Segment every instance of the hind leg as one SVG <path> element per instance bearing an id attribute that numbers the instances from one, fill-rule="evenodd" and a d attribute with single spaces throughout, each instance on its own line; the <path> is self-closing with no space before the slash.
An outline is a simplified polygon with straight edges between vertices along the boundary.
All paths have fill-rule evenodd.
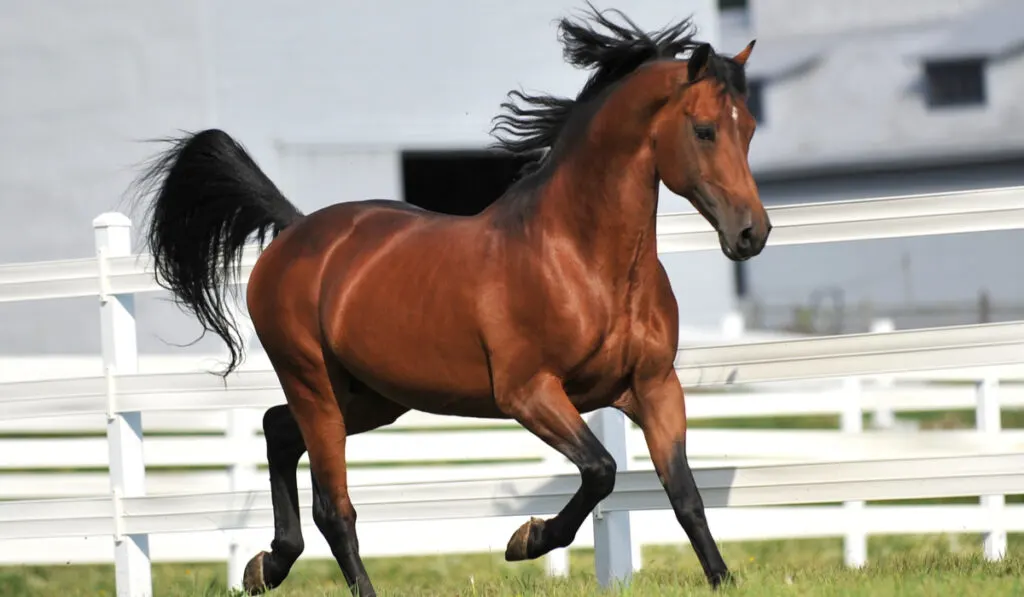
<path id="1" fill-rule="evenodd" d="M 328 543 L 351 591 L 360 597 L 375 597 L 375 592 L 358 552 L 358 541 L 356 531 L 356 513 L 348 493 L 345 453 L 347 434 L 345 419 L 337 402 L 333 400 L 305 401 L 300 399 L 294 402 L 293 412 L 305 439 L 309 456 L 312 476 L 315 481 L 313 517 L 315 524 Z"/>
<path id="2" fill-rule="evenodd" d="M 267 410 L 263 418 L 275 529 L 270 552 L 261 551 L 248 562 L 243 575 L 243 589 L 251 596 L 277 587 L 285 579 L 304 548 L 299 512 L 297 484 L 297 465 L 306 448 L 299 428 L 287 405 L 277 405 Z"/>
<path id="3" fill-rule="evenodd" d="M 263 421 L 267 447 L 271 492 L 275 523 L 275 533 L 270 552 L 262 551 L 252 558 L 245 569 L 243 587 L 248 594 L 253 595 L 278 587 L 285 579 L 304 548 L 297 496 L 297 465 L 306 448 L 300 429 L 287 405 L 277 405 L 267 410 Z M 365 389 L 351 398 L 345 413 L 348 436 L 390 424 L 407 411 L 407 408 Z M 313 476 L 314 508 L 328 500 L 323 494 Z"/>

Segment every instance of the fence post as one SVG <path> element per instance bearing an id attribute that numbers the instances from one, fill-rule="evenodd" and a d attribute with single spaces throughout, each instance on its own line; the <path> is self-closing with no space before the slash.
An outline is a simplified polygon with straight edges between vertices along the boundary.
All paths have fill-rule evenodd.
<path id="1" fill-rule="evenodd" d="M 744 336 L 746 329 L 746 323 L 744 315 L 740 312 L 736 311 L 731 311 L 722 317 L 721 326 L 721 331 L 723 338 L 728 341 L 734 341 L 739 340 Z"/>
<path id="2" fill-rule="evenodd" d="M 1001 408 L 999 400 L 999 379 L 989 376 L 976 383 L 976 428 L 980 433 L 997 434 L 1001 431 Z M 981 507 L 989 512 L 994 525 L 984 536 L 983 552 L 986 559 L 990 561 L 1002 560 L 1005 555 L 1007 547 L 1007 534 L 1005 529 L 1000 527 L 999 522 L 1005 502 L 1005 495 L 985 495 L 980 498 Z"/>
<path id="3" fill-rule="evenodd" d="M 245 456 L 247 448 L 251 447 L 257 424 L 254 418 L 254 413 L 259 413 L 250 409 L 235 408 L 228 411 L 226 434 L 235 455 L 235 461 L 229 468 L 229 477 L 230 491 L 235 492 L 244 491 L 252 489 L 257 475 L 257 465 Z M 228 533 L 229 545 L 227 578 L 229 589 L 241 589 L 244 571 L 249 555 L 246 550 L 247 546 L 239 538 L 245 534 L 240 530 L 230 530 Z"/>
<path id="4" fill-rule="evenodd" d="M 106 430 L 109 454 L 109 475 L 113 505 L 116 589 L 118 597 L 150 597 L 152 593 L 151 567 L 148 535 L 124 534 L 122 498 L 145 496 L 145 468 L 143 454 L 142 412 L 117 412 L 116 376 L 135 373 L 139 370 L 133 294 L 110 294 L 108 258 L 131 256 L 130 219 L 123 214 L 110 212 L 102 214 L 93 220 L 99 275 L 99 290 L 102 360 L 107 383 L 108 408 Z"/>
<path id="5" fill-rule="evenodd" d="M 556 548 L 548 553 L 545 557 L 546 571 L 547 575 L 554 577 L 563 577 L 568 576 L 569 570 L 569 552 L 567 548 Z"/>
<path id="6" fill-rule="evenodd" d="M 241 408 L 229 408 L 227 412 L 227 421 L 225 435 L 233 452 L 233 463 L 228 466 L 229 488 L 231 492 L 247 491 L 255 488 L 258 468 L 247 453 L 261 421 L 260 410 Z M 246 535 L 242 529 L 233 529 L 226 532 L 228 540 L 227 579 L 229 589 L 241 591 L 245 566 L 248 562 L 247 545 L 240 539 Z M 255 332 L 252 321 L 245 308 L 241 306 L 237 300 L 228 300 L 226 304 L 227 311 L 238 327 L 238 337 L 243 353 L 247 353 Z M 225 362 L 230 357 L 226 346 L 222 353 Z"/>
<path id="7" fill-rule="evenodd" d="M 893 429 L 896 425 L 896 421 L 894 411 L 888 406 L 883 404 L 876 407 L 873 412 L 871 422 L 873 427 L 877 429 Z M 894 320 L 887 318 L 873 319 L 870 325 L 870 333 L 882 333 L 891 332 L 895 330 Z M 879 387 L 891 387 L 893 384 L 893 377 L 889 375 L 876 376 L 876 382 Z"/>
<path id="8" fill-rule="evenodd" d="M 629 583 L 633 572 L 632 557 L 632 548 L 629 511 L 602 512 L 602 503 L 598 503 L 593 514 L 595 558 L 595 570 L 599 584 L 603 587 L 608 587 L 614 580 L 624 585 Z M 624 415 L 618 410 L 610 407 L 596 410 L 587 423 L 614 459 L 620 472 L 628 469 L 628 456 L 626 442 L 626 424 Z"/>
<path id="9" fill-rule="evenodd" d="M 865 565 L 867 558 L 867 536 L 860 523 L 865 505 L 864 501 L 857 500 L 844 502 L 844 507 L 847 513 L 850 526 L 844 536 L 844 562 L 848 567 L 860 568 Z M 843 407 L 840 417 L 840 425 L 842 433 L 863 433 L 863 425 L 861 399 L 861 382 L 859 378 L 852 377 L 844 380 L 842 393 Z"/>

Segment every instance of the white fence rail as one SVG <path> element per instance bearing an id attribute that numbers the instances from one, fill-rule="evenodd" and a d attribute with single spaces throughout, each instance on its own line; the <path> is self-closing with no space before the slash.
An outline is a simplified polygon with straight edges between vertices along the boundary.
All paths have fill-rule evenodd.
<path id="1" fill-rule="evenodd" d="M 1024 405 L 1023 388 L 998 382 L 1024 378 L 1024 322 L 686 348 L 678 354 L 677 367 L 685 387 L 697 389 L 687 402 L 691 418 L 839 413 L 841 429 L 801 431 L 692 429 L 689 444 L 714 534 L 721 539 L 842 534 L 846 539 L 848 564 L 859 565 L 867 558 L 864 538 L 868 533 L 981 531 L 986 534 L 986 556 L 1002 557 L 1007 530 L 1024 530 L 1024 510 L 1003 503 L 1004 494 L 1024 493 L 1024 432 L 1000 430 L 1000 408 Z M 0 266 L 0 302 L 88 296 L 100 297 L 103 346 L 101 375 L 0 383 L 0 433 L 84 430 L 105 426 L 106 438 L 0 439 L 0 469 L 25 469 L 6 478 L 25 481 L 0 508 L 0 560 L 44 558 L 39 542 L 82 555 L 80 545 L 112 542 L 119 595 L 151 595 L 150 556 L 182 557 L 172 546 L 203 534 L 218 540 L 187 543 L 190 556 L 202 559 L 230 549 L 230 578 L 239 579 L 245 541 L 267 542 L 272 524 L 268 492 L 248 486 L 265 450 L 241 412 L 283 402 L 275 377 L 267 367 L 238 371 L 227 382 L 195 369 L 155 373 L 139 372 L 131 294 L 156 290 L 147 256 L 130 254 L 128 220 L 119 214 L 104 214 L 97 221 L 97 258 Z M 450 482 L 387 483 L 393 472 L 354 469 L 353 495 L 362 528 L 428 523 L 432 520 L 538 515 L 558 511 L 578 485 L 578 476 L 549 474 L 565 468 L 539 441 L 519 430 L 429 430 L 431 418 L 413 414 L 397 426 L 403 433 L 374 432 L 352 439 L 350 457 L 355 461 L 443 460 L 473 433 L 479 457 L 534 459 L 543 463 L 488 467 L 502 479 L 484 479 L 479 469 L 449 467 Z M 981 191 L 772 208 L 773 245 L 1024 228 L 1024 188 Z M 595 545 L 600 579 L 629 577 L 639 542 L 679 541 L 681 534 L 649 465 L 638 430 L 626 428 L 619 414 L 603 409 L 589 418 L 608 446 L 624 460 L 614 494 L 601 504 L 590 534 L 582 532 L 577 543 Z M 968 431 L 862 431 L 861 412 L 872 407 L 893 410 L 976 409 L 978 429 Z M 709 249 L 717 246 L 706 224 L 695 215 L 659 216 L 659 249 L 663 252 Z M 701 389 L 822 378 L 848 379 L 821 396 L 802 391 L 700 393 Z M 864 506 L 862 501 L 982 495 L 977 506 Z M 225 436 L 204 438 L 141 437 L 143 412 L 152 429 L 177 424 L 227 432 Z M 473 540 L 500 549 L 513 525 L 486 538 L 478 520 L 460 542 L 436 547 L 461 551 Z M 148 467 L 204 464 L 229 467 L 223 472 L 145 474 Z M 361 529 L 361 545 L 366 553 L 395 552 L 394 542 Z M 34 469 L 107 466 L 110 473 L 57 473 L 48 487 Z M 56 480 L 81 479 L 74 497 L 43 500 Z M 936 372 L 975 382 L 971 387 L 921 384 Z M 315 531 L 307 529 L 311 554 L 327 554 Z M 802 532 L 780 520 L 819 520 Z M 788 507 L 797 504 L 838 501 L 845 506 Z M 611 536 L 629 537 L 633 518 L 636 541 L 611 541 Z M 891 385 L 870 383 L 878 374 L 889 374 Z M 244 258 L 248 270 L 257 255 L 250 249 Z M 308 509 L 308 481 L 301 497 Z M 458 428 L 481 422 L 462 419 Z"/>

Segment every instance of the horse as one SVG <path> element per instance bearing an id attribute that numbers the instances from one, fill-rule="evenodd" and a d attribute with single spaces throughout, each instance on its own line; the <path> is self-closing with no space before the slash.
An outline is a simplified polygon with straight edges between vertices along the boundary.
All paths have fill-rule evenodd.
<path id="1" fill-rule="evenodd" d="M 755 41 L 730 58 L 697 40 L 691 17 L 649 34 L 620 12 L 595 10 L 581 17 L 560 19 L 559 34 L 568 63 L 593 71 L 575 99 L 512 91 L 492 129 L 500 149 L 519 155 L 544 154 L 493 203 L 473 216 L 451 216 L 384 199 L 341 202 L 304 215 L 287 199 L 237 140 L 216 127 L 174 138 L 135 181 L 140 199 L 148 197 L 146 238 L 157 282 L 229 348 L 225 377 L 238 366 L 243 350 L 227 295 L 238 282 L 243 248 L 254 240 L 261 248 L 245 290 L 249 316 L 283 389 L 287 403 L 270 408 L 263 417 L 276 531 L 270 552 L 260 551 L 245 568 L 243 588 L 254 595 L 281 585 L 303 549 L 295 478 L 299 457 L 308 450 L 313 486 L 313 517 L 353 594 L 377 595 L 359 554 L 355 510 L 348 493 L 345 452 L 347 437 L 389 425 L 410 410 L 448 415 L 514 420 L 571 461 L 580 472 L 580 488 L 551 519 L 530 518 L 510 536 L 504 557 L 509 561 L 532 559 L 571 544 L 589 512 L 614 490 L 617 464 L 580 415 L 606 406 L 618 409 L 642 429 L 656 473 L 712 587 L 732 578 L 707 525 L 703 503 L 687 460 L 685 396 L 674 367 L 678 341 L 678 305 L 656 248 L 656 216 L 660 184 L 689 201 L 717 232 L 721 250 L 728 259 L 742 262 L 761 253 L 772 229 L 746 158 L 756 125 L 746 105 L 745 67 Z"/>

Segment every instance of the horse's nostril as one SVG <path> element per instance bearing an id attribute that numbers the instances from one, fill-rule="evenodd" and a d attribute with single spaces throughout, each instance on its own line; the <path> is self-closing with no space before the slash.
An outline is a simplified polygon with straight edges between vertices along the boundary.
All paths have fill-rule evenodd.
<path id="1" fill-rule="evenodd" d="M 739 236 L 738 243 L 739 247 L 744 249 L 748 248 L 752 245 L 752 241 L 754 233 L 752 226 L 748 226 L 741 231 Z"/>

